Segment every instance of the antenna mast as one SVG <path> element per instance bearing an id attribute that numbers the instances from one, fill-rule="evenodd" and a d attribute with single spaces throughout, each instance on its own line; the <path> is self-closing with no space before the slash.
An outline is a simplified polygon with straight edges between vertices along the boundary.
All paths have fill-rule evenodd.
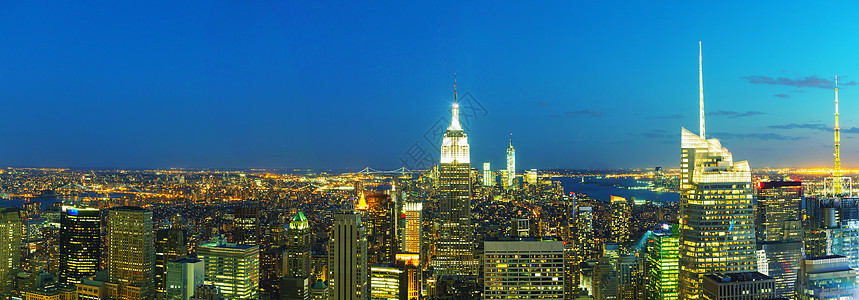
<path id="1" fill-rule="evenodd" d="M 834 132 L 835 150 L 834 157 L 835 155 L 834 171 L 833 176 L 837 177 L 842 176 L 840 154 L 840 137 L 839 118 L 838 99 L 837 76 L 835 78 L 835 125 Z"/>
<path id="2" fill-rule="evenodd" d="M 702 52 L 701 41 L 699 41 L 699 105 L 700 109 L 699 114 L 699 123 L 700 128 L 699 130 L 700 136 L 703 140 L 705 137 L 705 125 L 704 102 L 703 83 L 702 60 Z"/>

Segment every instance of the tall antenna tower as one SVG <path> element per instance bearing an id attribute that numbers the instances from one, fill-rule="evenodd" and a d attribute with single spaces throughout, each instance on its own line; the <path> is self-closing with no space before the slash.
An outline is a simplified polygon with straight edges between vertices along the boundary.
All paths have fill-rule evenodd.
<path id="1" fill-rule="evenodd" d="M 834 155 L 835 159 L 833 176 L 838 177 L 842 176 L 841 164 L 840 155 L 840 137 L 839 118 L 838 99 L 837 76 L 835 78 L 835 122 L 834 133 L 835 151 Z"/>
<path id="2" fill-rule="evenodd" d="M 703 83 L 702 60 L 702 52 L 701 41 L 699 41 L 699 105 L 700 109 L 699 114 L 699 119 L 700 117 L 699 124 L 700 127 L 699 132 L 700 136 L 703 140 L 705 137 L 705 125 L 704 102 Z"/>

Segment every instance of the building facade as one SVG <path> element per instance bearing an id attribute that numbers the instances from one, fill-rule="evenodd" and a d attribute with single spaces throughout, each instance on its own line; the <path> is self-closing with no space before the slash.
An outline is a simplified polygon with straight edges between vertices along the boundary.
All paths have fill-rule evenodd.
<path id="1" fill-rule="evenodd" d="M 197 250 L 197 258 L 205 262 L 205 272 L 204 284 L 211 285 L 219 288 L 220 294 L 229 299 L 256 299 L 259 295 L 260 273 L 260 254 L 258 245 L 251 245 L 228 243 L 219 241 L 199 246 Z"/>
<path id="2" fill-rule="evenodd" d="M 337 213 L 335 217 L 331 240 L 329 246 L 328 270 L 329 274 L 328 279 L 329 292 L 332 300 L 359 299 L 369 299 L 369 294 L 367 252 L 368 248 L 366 235 L 361 220 L 361 216 L 356 213 Z"/>
<path id="3" fill-rule="evenodd" d="M 148 299 L 155 297 L 154 271 L 155 260 L 152 211 L 137 207 L 126 206 L 109 209 L 109 227 L 108 231 L 109 247 L 108 279 L 112 290 L 109 294 L 115 293 L 121 299 L 133 299 L 137 298 Z"/>
<path id="4" fill-rule="evenodd" d="M 484 270 L 484 299 L 522 299 L 526 298 L 555 299 L 564 299 L 564 245 L 563 241 L 545 240 L 534 238 L 522 238 L 510 240 L 485 241 L 483 258 Z"/>

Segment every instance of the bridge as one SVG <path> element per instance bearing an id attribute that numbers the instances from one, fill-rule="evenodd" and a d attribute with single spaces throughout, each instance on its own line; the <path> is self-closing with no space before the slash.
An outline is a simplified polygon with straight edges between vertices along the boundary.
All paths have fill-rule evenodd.
<path id="1" fill-rule="evenodd" d="M 376 175 L 393 175 L 400 174 L 398 175 L 413 174 L 419 174 L 425 172 L 425 170 L 412 170 L 402 167 L 398 169 L 392 170 L 387 171 L 374 169 L 369 167 L 365 167 L 364 169 L 360 171 L 352 174 L 356 174 L 369 175 L 371 174 Z"/>

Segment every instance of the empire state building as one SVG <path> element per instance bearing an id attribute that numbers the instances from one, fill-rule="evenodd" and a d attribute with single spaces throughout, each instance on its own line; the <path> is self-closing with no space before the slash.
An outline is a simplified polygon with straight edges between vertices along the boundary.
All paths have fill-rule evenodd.
<path id="1" fill-rule="evenodd" d="M 455 102 L 452 108 L 452 120 L 443 138 L 441 149 L 441 158 L 439 168 L 439 189 L 440 193 L 439 214 L 440 227 L 438 231 L 438 242 L 436 246 L 436 255 L 430 260 L 438 275 L 477 275 L 477 262 L 474 258 L 474 234 L 471 225 L 471 207 L 470 154 L 467 136 L 462 129 L 459 120 L 459 104 Z"/>

